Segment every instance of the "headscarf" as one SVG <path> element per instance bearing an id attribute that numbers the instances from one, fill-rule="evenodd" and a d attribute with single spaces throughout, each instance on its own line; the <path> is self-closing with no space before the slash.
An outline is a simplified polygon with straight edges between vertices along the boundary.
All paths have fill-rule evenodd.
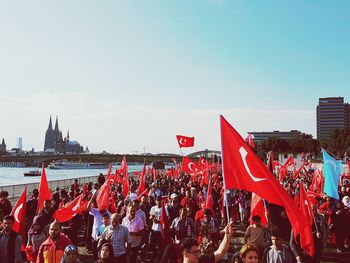
<path id="1" fill-rule="evenodd" d="M 68 252 L 75 251 L 77 254 L 78 256 L 78 250 L 76 246 L 74 245 L 67 245 L 69 246 L 65 246 L 67 247 L 65 248 L 63 256 L 60 263 L 65 263 L 69 262 L 67 260 L 67 256 Z M 80 262 L 79 261 L 77 257 L 76 263 Z"/>
<path id="2" fill-rule="evenodd" d="M 349 196 L 344 196 L 342 199 L 342 204 L 343 202 L 344 206 L 350 208 L 350 200 Z"/>
<path id="3" fill-rule="evenodd" d="M 101 262 L 106 263 L 113 263 L 115 258 L 114 255 L 113 250 L 113 246 L 109 243 L 104 243 L 99 250 L 98 255 L 98 261 L 96 262 L 103 263 Z M 104 247 L 107 246 L 109 250 L 109 254 L 108 258 L 104 259 L 101 258 L 101 252 L 103 247 Z"/>
<path id="4" fill-rule="evenodd" d="M 35 234 L 40 234 L 45 226 L 44 223 L 43 217 L 39 215 L 33 218 L 33 222 L 29 230 L 28 229 L 28 234 L 37 235 Z M 37 224 L 41 227 L 37 230 L 35 230 L 33 229 L 33 225 L 34 225 Z"/>

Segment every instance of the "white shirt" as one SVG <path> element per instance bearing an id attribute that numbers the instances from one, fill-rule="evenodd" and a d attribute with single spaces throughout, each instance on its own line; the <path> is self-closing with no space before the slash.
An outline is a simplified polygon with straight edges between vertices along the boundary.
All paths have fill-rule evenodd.
<path id="1" fill-rule="evenodd" d="M 129 218 L 129 216 L 125 216 L 122 221 L 122 225 L 128 228 L 129 232 L 129 233 L 133 232 L 137 232 L 142 230 L 144 229 L 144 225 L 142 220 L 138 217 L 136 215 L 134 219 L 130 221 Z M 142 240 L 142 236 L 135 236 L 130 234 L 130 238 L 129 240 L 132 248 L 140 245 Z"/>
<path id="2" fill-rule="evenodd" d="M 153 206 L 150 211 L 150 215 L 156 217 L 154 218 L 160 221 L 162 211 L 162 207 L 159 208 L 156 204 L 156 206 Z M 160 223 L 156 223 L 153 221 L 152 227 L 151 229 L 155 231 L 159 231 L 160 233 L 161 229 L 161 225 Z M 168 217 L 168 212 L 166 208 L 165 209 L 167 215 Z"/>

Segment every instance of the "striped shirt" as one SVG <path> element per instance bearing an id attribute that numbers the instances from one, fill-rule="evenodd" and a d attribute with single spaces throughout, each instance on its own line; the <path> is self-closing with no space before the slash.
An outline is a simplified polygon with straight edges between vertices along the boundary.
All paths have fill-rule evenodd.
<path id="1" fill-rule="evenodd" d="M 125 254 L 126 254 L 126 248 L 128 243 L 130 243 L 130 237 L 128 228 L 124 226 L 119 224 L 115 229 L 112 225 L 108 226 L 102 235 L 104 237 L 109 234 L 112 233 L 112 237 L 111 242 L 113 248 L 113 252 L 115 256 L 121 256 Z"/>

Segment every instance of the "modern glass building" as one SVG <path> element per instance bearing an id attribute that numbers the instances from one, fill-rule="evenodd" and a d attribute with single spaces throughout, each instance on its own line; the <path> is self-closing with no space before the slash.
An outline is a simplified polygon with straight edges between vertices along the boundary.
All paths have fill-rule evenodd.
<path id="1" fill-rule="evenodd" d="M 344 102 L 344 97 L 328 97 L 326 98 L 319 98 L 319 103 L 316 109 L 317 113 L 317 139 L 325 139 L 329 138 L 332 133 L 336 130 L 339 129 L 349 128 L 349 104 Z"/>

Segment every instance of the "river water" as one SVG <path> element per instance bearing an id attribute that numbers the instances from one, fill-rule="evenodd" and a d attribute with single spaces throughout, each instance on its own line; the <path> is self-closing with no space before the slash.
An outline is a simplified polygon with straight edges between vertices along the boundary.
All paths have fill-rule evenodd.
<path id="1" fill-rule="evenodd" d="M 0 186 L 14 185 L 18 184 L 33 183 L 40 181 L 40 176 L 34 177 L 26 177 L 22 174 L 34 169 L 32 167 L 20 168 L 4 167 L 0 167 Z M 64 179 L 76 178 L 92 176 L 98 176 L 100 173 L 107 174 L 107 169 L 78 169 L 66 170 L 46 169 L 46 173 L 48 181 Z M 128 165 L 128 171 L 131 172 L 137 171 L 141 171 L 144 165 Z M 112 172 L 114 173 L 116 168 L 120 168 L 114 165 Z"/>

